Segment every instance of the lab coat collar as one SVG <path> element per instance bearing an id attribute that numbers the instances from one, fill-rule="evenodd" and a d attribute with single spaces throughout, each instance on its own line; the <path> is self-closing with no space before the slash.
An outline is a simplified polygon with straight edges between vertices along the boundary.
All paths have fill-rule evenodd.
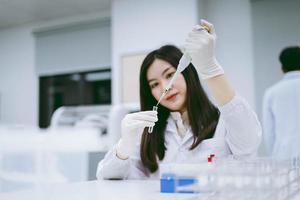
<path id="1" fill-rule="evenodd" d="M 181 138 L 177 132 L 177 130 L 175 122 L 171 116 L 170 115 L 167 121 L 167 125 L 165 134 L 167 134 L 172 137 L 174 137 L 177 142 L 179 145 L 183 145 L 188 141 L 193 138 L 193 134 L 192 133 L 190 125 L 189 128 L 188 127 L 187 132 L 183 138 Z"/>
<path id="2" fill-rule="evenodd" d="M 185 134 L 186 136 L 187 131 L 189 128 L 190 127 L 188 117 L 187 111 L 186 111 L 182 114 L 179 112 L 170 112 L 170 115 L 176 124 L 177 130 L 178 133 L 181 138 L 184 138 Z M 180 122 L 176 122 L 181 119 L 181 124 L 182 122 L 181 126 L 182 125 L 184 129 L 185 130 L 181 130 L 181 133 L 178 126 Z M 182 129 L 182 127 L 180 128 Z"/>
<path id="3" fill-rule="evenodd" d="M 296 70 L 298 71 L 292 71 L 288 72 L 284 75 L 283 80 L 284 80 L 297 79 L 295 78 L 299 79 L 300 77 L 300 70 Z"/>
<path id="4" fill-rule="evenodd" d="M 170 112 L 170 116 L 175 120 L 176 120 L 180 117 L 182 119 L 184 126 L 189 126 L 189 120 L 187 111 L 186 111 L 184 112 L 182 113 L 184 114 L 180 114 L 180 112 Z"/>

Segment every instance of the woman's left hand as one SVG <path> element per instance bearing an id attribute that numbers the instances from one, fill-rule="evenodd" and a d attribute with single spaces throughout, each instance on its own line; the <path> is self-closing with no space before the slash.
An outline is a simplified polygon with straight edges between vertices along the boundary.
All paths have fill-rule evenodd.
<path id="1" fill-rule="evenodd" d="M 215 57 L 215 48 L 214 50 L 216 40 L 216 36 L 214 26 L 210 23 L 202 19 L 200 25 L 196 25 L 193 30 L 189 34 L 185 44 L 185 51 L 190 54 L 192 60 L 192 64 L 199 70 L 199 74 L 202 79 L 208 79 L 224 73 L 223 69 L 219 64 Z"/>

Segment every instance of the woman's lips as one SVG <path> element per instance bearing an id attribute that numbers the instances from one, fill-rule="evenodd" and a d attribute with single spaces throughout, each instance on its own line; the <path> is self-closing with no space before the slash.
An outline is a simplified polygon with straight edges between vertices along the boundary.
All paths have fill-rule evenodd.
<path id="1" fill-rule="evenodd" d="M 166 100 L 171 101 L 169 100 L 174 100 L 176 97 L 178 93 L 174 93 L 176 94 L 173 94 L 167 97 Z"/>

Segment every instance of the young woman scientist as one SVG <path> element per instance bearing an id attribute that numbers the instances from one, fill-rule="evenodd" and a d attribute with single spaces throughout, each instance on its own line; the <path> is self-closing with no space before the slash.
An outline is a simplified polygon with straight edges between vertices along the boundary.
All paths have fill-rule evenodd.
<path id="1" fill-rule="evenodd" d="M 104 159 L 98 163 L 97 179 L 130 179 L 159 178 L 159 163 L 192 163 L 205 161 L 211 153 L 220 158 L 232 155 L 236 157 L 244 157 L 255 155 L 261 140 L 261 127 L 256 115 L 244 99 L 235 93 L 225 76 L 222 68 L 215 59 L 214 48 L 216 37 L 213 25 L 203 20 L 200 25 L 209 27 L 209 32 L 205 30 L 193 29 L 186 41 L 185 50 L 192 56 L 192 62 L 179 76 L 172 86 L 171 90 L 167 94 L 158 107 L 158 111 L 152 111 L 152 107 L 156 104 L 175 71 L 182 54 L 178 48 L 168 45 L 153 51 L 147 55 L 141 67 L 140 76 L 140 92 L 141 112 L 127 114 L 122 121 L 122 136 L 117 145 L 107 153 Z M 205 80 L 212 95 L 216 101 L 218 108 L 211 103 L 201 86 L 195 66 L 198 70 L 201 78 Z M 153 133 L 148 133 L 147 127 L 154 126 Z"/>

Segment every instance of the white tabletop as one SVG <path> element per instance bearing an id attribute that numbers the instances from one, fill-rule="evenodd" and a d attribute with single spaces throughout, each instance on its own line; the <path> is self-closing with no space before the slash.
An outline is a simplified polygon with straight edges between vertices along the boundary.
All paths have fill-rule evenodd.
<path id="1" fill-rule="evenodd" d="M 195 194 L 174 194 L 160 193 L 160 188 L 159 181 L 125 180 L 127 181 L 95 181 L 81 182 L 69 184 L 56 184 L 44 186 L 37 190 L 32 190 L 22 191 L 10 193 L 0 193 L 0 199 L 3 200 L 70 200 L 100 200 L 104 199 L 115 200 L 155 200 L 159 199 L 168 200 L 174 200 L 189 199 L 195 197 Z"/>
<path id="2" fill-rule="evenodd" d="M 3 200 L 71 200 L 117 200 L 185 200 L 198 200 L 205 199 L 205 195 L 199 194 L 166 193 L 160 193 L 160 188 L 159 181 L 149 180 L 135 180 L 107 181 L 103 180 L 101 181 L 92 181 L 82 182 L 67 184 L 58 184 L 46 185 L 38 189 L 34 190 L 21 191 L 10 193 L 0 193 L 0 199 Z M 299 192 L 296 196 L 290 200 L 296 200 L 300 199 Z"/>

